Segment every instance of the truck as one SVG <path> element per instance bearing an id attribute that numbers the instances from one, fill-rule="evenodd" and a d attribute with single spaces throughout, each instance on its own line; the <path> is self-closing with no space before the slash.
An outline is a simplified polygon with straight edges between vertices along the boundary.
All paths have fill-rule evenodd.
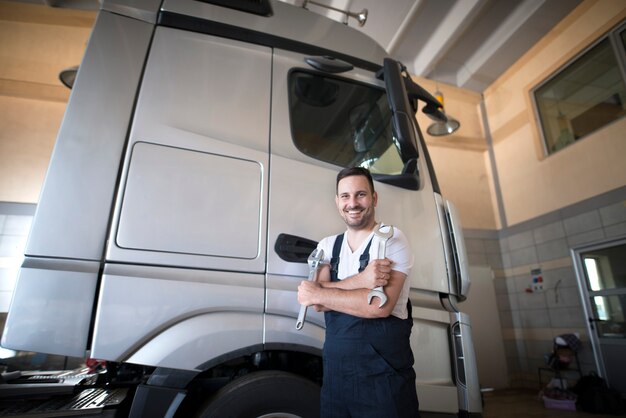
<path id="1" fill-rule="evenodd" d="M 324 314 L 310 311 L 302 330 L 295 326 L 300 307 L 296 295 L 298 283 L 308 276 L 307 258 L 319 239 L 345 229 L 333 203 L 336 172 L 345 167 L 360 166 L 371 170 L 381 202 L 377 217 L 402 229 L 416 257 L 410 277 L 416 383 L 422 417 L 481 417 L 482 409 L 469 317 L 457 307 L 468 295 L 470 282 L 459 215 L 453 204 L 443 197 L 415 113 L 421 111 L 442 120 L 441 104 L 411 78 L 405 68 L 362 32 L 295 5 L 273 0 L 107 0 L 102 2 L 62 121 L 36 211 L 2 337 L 2 347 L 106 361 L 106 384 L 112 387 L 132 374 L 130 417 L 318 416 L 322 370 Z"/>

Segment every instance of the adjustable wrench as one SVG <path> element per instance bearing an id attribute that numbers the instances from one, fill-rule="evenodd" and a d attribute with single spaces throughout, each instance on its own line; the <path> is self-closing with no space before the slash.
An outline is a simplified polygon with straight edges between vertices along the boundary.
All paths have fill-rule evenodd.
<path id="1" fill-rule="evenodd" d="M 383 232 L 382 229 L 387 226 L 382 226 L 374 231 L 374 234 L 379 238 L 378 251 L 378 259 L 384 259 L 386 256 L 386 248 L 387 240 L 393 236 L 394 232 L 394 228 L 390 225 L 387 232 Z M 371 304 L 372 297 L 378 297 L 380 300 L 379 308 L 383 306 L 387 301 L 387 297 L 382 286 L 378 286 L 370 291 L 368 294 L 368 304 Z"/>
<path id="2" fill-rule="evenodd" d="M 321 261 L 323 260 L 324 255 L 324 251 L 316 248 L 310 255 L 307 261 L 309 266 L 309 270 L 308 281 L 314 281 Z M 296 325 L 296 329 L 300 330 L 303 327 L 306 315 L 307 310 L 307 306 L 301 305 Z"/>

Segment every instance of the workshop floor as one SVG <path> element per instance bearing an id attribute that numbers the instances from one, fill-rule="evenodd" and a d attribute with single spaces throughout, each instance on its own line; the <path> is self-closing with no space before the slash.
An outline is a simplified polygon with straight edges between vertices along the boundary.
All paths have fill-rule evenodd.
<path id="1" fill-rule="evenodd" d="M 484 398 L 483 418 L 607 418 L 607 415 L 592 414 L 580 411 L 570 411 L 553 409 L 549 409 L 544 406 L 543 401 L 538 396 L 538 391 L 519 389 L 507 389 L 483 393 Z"/>

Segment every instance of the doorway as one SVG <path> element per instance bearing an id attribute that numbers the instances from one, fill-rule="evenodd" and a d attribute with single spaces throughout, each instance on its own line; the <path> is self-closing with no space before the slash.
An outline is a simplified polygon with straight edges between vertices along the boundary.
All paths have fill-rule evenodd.
<path id="1" fill-rule="evenodd" d="M 594 353 L 598 373 L 605 378 L 609 386 L 621 392 L 626 392 L 626 376 L 623 372 L 626 368 L 626 359 L 624 355 L 626 344 L 626 237 L 594 245 L 573 249 L 572 252 L 584 308 L 587 319 L 587 327 Z"/>

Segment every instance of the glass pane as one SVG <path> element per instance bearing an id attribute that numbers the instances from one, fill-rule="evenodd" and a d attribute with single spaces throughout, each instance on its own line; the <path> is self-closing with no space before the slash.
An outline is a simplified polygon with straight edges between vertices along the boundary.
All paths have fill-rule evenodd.
<path id="1" fill-rule="evenodd" d="M 548 153 L 553 153 L 613 121 L 626 115 L 626 88 L 610 40 L 606 38 L 572 63 L 534 92 Z"/>
<path id="2" fill-rule="evenodd" d="M 343 167 L 358 166 L 369 168 L 372 173 L 387 174 L 401 174 L 403 164 L 392 132 L 391 117 L 386 95 L 383 89 L 344 79 L 319 75 L 301 71 L 294 71 L 289 75 L 290 115 L 292 135 L 296 147 L 305 154 L 317 159 Z"/>
<path id="3" fill-rule="evenodd" d="M 626 288 L 626 244 L 616 246 L 587 252 L 582 255 L 585 266 L 589 290 L 594 291 L 608 290 L 620 288 Z"/>
<path id="4" fill-rule="evenodd" d="M 599 337 L 610 338 L 626 338 L 626 323 L 624 315 L 626 304 L 626 295 L 615 295 L 613 296 L 599 296 L 592 298 L 592 304 L 597 320 L 597 332 Z"/>

